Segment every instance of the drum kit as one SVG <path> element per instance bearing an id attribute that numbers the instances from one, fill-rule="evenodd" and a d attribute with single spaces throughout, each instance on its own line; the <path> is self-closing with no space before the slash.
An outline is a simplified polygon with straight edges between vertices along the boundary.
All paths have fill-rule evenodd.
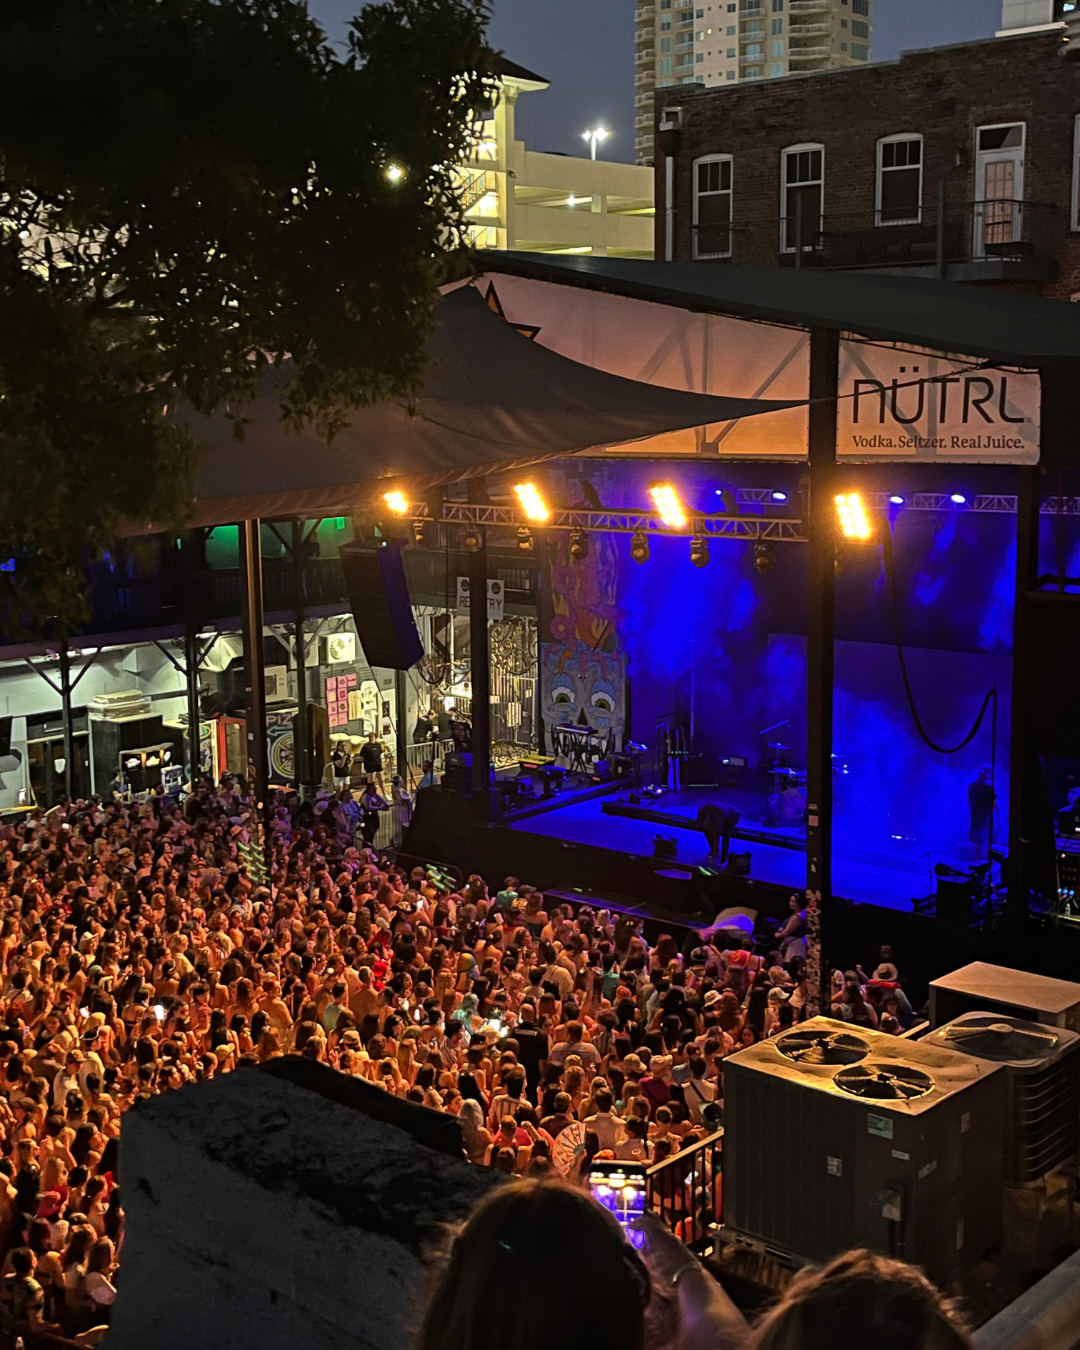
<path id="1" fill-rule="evenodd" d="M 767 803 L 764 823 L 781 826 L 796 826 L 804 824 L 807 804 L 806 788 L 807 774 L 784 764 L 784 757 L 791 747 L 777 742 L 767 742 L 770 762 L 762 766 L 772 781 L 772 789 Z M 850 773 L 849 761 L 844 754 L 835 753 L 831 755 L 834 797 L 841 784 L 842 779 Z"/>
<path id="2" fill-rule="evenodd" d="M 783 826 L 795 826 L 804 823 L 806 810 L 806 774 L 789 767 L 782 760 L 789 747 L 777 742 L 767 742 L 772 762 L 765 766 L 765 771 L 772 780 L 772 789 L 767 803 L 765 823 Z"/>

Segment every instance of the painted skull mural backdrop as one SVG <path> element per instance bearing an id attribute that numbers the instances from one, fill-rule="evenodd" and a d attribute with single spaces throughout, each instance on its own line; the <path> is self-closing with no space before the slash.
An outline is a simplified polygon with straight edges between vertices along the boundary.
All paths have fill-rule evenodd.
<path id="1" fill-rule="evenodd" d="M 541 668 L 541 700 L 546 748 L 552 753 L 552 730 L 565 724 L 591 728 L 603 741 L 605 755 L 621 748 L 625 731 L 627 658 L 621 635 L 622 612 L 617 605 L 619 562 L 616 535 L 591 534 L 587 559 L 575 560 L 569 556 L 568 540 L 562 538 L 549 556 L 549 585 L 543 589 Z"/>

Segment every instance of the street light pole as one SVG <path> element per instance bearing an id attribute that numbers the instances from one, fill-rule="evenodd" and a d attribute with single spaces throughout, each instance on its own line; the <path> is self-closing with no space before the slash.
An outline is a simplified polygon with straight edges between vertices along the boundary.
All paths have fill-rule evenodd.
<path id="1" fill-rule="evenodd" d="M 603 127 L 597 127 L 583 132 L 582 139 L 590 145 L 591 159 L 595 161 L 597 157 L 597 144 L 605 141 L 609 137 L 610 133 Z"/>

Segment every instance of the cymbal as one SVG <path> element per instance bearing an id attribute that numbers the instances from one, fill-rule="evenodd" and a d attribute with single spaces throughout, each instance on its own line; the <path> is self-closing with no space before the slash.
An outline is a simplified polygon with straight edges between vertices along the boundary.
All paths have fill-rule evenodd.
<path id="1" fill-rule="evenodd" d="M 787 750 L 791 747 L 789 747 L 780 743 L 767 743 L 768 747 L 773 749 L 780 750 Z"/>

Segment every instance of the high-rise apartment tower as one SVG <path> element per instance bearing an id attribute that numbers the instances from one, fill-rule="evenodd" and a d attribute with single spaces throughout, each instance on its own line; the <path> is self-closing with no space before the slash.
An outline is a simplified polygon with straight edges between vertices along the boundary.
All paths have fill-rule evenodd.
<path id="1" fill-rule="evenodd" d="M 655 90 L 683 84 L 723 85 L 743 80 L 761 80 L 866 63 L 870 58 L 872 0 L 695 0 L 650 0 L 635 7 L 636 154 L 640 163 L 652 163 Z"/>

